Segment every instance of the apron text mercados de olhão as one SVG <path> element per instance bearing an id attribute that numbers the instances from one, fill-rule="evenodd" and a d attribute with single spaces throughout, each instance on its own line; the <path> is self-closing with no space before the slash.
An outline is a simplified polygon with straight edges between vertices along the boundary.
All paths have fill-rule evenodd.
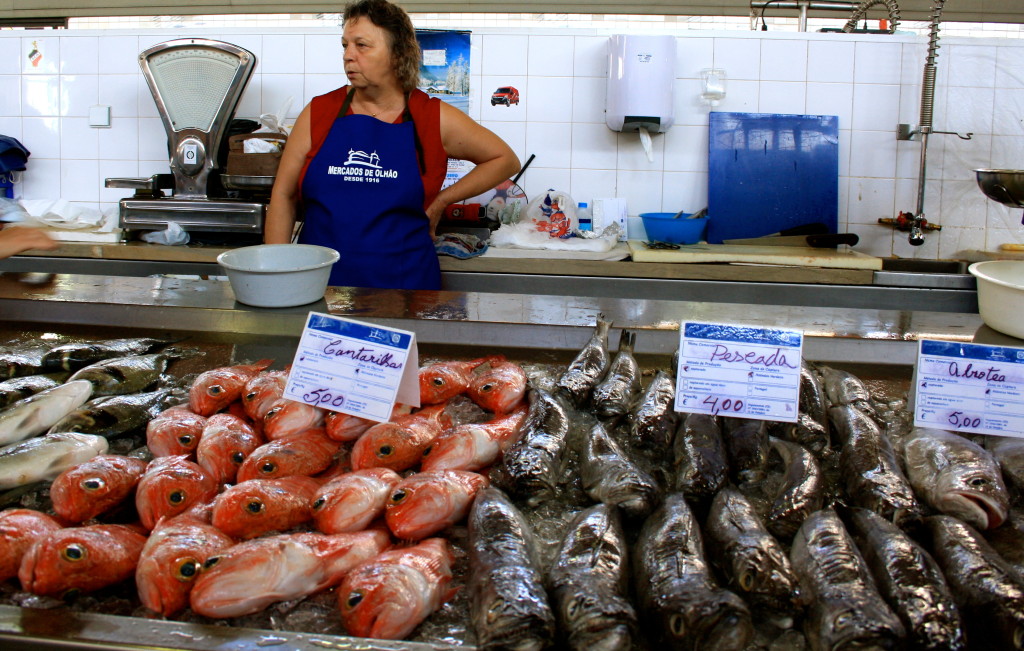
<path id="1" fill-rule="evenodd" d="M 440 289 L 439 264 L 429 232 L 429 221 L 423 209 L 424 193 L 414 124 L 407 109 L 400 123 L 386 123 L 366 115 L 346 115 L 353 95 L 349 93 L 324 141 L 306 169 L 301 189 L 304 208 L 304 220 L 300 242 L 328 246 L 339 251 L 341 257 L 332 270 L 330 285 L 408 289 Z"/>

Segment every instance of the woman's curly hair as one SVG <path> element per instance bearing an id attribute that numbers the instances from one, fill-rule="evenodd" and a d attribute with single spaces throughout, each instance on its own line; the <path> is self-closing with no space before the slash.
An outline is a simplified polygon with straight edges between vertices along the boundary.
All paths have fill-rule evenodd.
<path id="1" fill-rule="evenodd" d="M 416 39 L 415 30 L 408 15 L 401 7 L 386 0 L 360 0 L 346 5 L 343 16 L 343 24 L 358 17 L 366 17 L 375 25 L 383 29 L 388 35 L 394 71 L 403 90 L 408 93 L 416 89 L 419 81 L 421 54 L 420 48 Z"/>

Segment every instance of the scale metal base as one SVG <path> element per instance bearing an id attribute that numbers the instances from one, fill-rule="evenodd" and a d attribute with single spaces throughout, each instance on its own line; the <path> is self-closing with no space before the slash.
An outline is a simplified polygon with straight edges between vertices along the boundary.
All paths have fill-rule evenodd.
<path id="1" fill-rule="evenodd" d="M 119 202 L 119 226 L 125 230 L 163 230 L 172 222 L 177 222 L 185 231 L 262 233 L 267 204 L 254 202 L 222 200 L 148 199 L 125 198 Z"/>

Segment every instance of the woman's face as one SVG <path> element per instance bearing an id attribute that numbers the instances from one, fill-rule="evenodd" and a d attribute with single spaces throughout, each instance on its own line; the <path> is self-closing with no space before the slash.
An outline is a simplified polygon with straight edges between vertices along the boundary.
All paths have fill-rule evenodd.
<path id="1" fill-rule="evenodd" d="M 344 70 L 350 83 L 357 88 L 386 85 L 398 82 L 392 66 L 390 42 L 387 32 L 365 17 L 358 17 L 345 23 L 342 37 Z"/>

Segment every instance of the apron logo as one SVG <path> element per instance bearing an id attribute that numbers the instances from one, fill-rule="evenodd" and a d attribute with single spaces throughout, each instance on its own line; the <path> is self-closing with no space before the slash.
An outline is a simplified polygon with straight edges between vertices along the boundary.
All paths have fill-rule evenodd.
<path id="1" fill-rule="evenodd" d="M 327 175 L 342 175 L 344 181 L 367 182 L 379 182 L 381 178 L 398 179 L 398 171 L 393 169 L 385 169 L 379 164 L 380 158 L 376 151 L 367 155 L 366 151 L 349 149 L 347 159 L 342 166 L 328 165 L 327 170 Z"/>

